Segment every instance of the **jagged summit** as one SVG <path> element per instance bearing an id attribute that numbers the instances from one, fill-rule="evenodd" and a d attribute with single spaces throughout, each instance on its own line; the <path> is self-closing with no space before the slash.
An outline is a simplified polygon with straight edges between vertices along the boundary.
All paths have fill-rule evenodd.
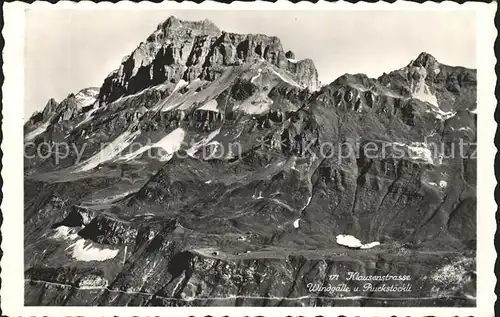
<path id="1" fill-rule="evenodd" d="M 100 88 L 101 87 L 90 87 L 82 89 L 78 92 L 80 93 L 91 94 L 95 94 L 96 90 L 98 92 Z"/>
<path id="2" fill-rule="evenodd" d="M 345 73 L 336 79 L 331 83 L 332 85 L 339 84 L 351 84 L 367 82 L 374 79 L 369 78 L 366 74 L 360 73 L 355 74 Z"/>
<path id="3" fill-rule="evenodd" d="M 157 29 L 174 29 L 180 27 L 186 27 L 196 29 L 203 29 L 215 31 L 220 32 L 220 30 L 211 20 L 207 19 L 196 21 L 179 20 L 176 16 L 172 15 L 163 22 L 159 24 Z"/>
<path id="4" fill-rule="evenodd" d="M 387 73 L 384 72 L 378 79 L 370 77 L 363 73 L 346 73 L 333 80 L 329 85 L 360 85 L 367 89 L 376 82 L 382 83 L 384 86 L 389 77 L 394 77 L 396 73 L 406 78 L 408 73 L 410 73 L 410 77 L 415 77 L 415 79 L 422 77 L 420 73 L 422 67 L 428 73 L 433 74 L 430 76 L 435 76 L 439 71 L 440 64 L 435 57 L 428 53 L 423 52 L 418 55 L 416 59 L 411 60 L 406 66 L 398 70 L 394 70 Z"/>
<path id="5" fill-rule="evenodd" d="M 420 66 L 427 67 L 435 64 L 438 63 L 438 62 L 435 57 L 428 53 L 424 52 L 423 52 L 418 55 L 418 57 L 413 61 L 413 65 L 416 66 Z"/>
<path id="6" fill-rule="evenodd" d="M 163 22 L 159 24 L 155 33 L 154 34 L 160 32 L 166 35 L 173 32 L 186 32 L 195 35 L 215 35 L 221 33 L 220 29 L 211 21 L 207 19 L 202 20 L 198 21 L 193 21 L 181 20 L 176 17 L 172 15 Z"/>
<path id="7" fill-rule="evenodd" d="M 309 59 L 298 61 L 294 59 L 294 55 L 290 50 L 286 53 L 279 38 L 262 34 L 240 34 L 222 31 L 212 22 L 206 19 L 201 21 L 184 21 L 172 16 L 158 25 L 156 30 L 128 56 L 123 59 L 120 67 L 106 78 L 100 90 L 99 98 L 100 104 L 111 102 L 122 96 L 132 94 L 149 87 L 166 83 L 176 84 L 181 80 L 188 82 L 197 79 L 213 81 L 223 74 L 226 70 L 232 67 L 264 60 L 271 64 L 292 74 L 300 86 L 315 92 L 320 86 L 317 70 L 313 62 Z"/>

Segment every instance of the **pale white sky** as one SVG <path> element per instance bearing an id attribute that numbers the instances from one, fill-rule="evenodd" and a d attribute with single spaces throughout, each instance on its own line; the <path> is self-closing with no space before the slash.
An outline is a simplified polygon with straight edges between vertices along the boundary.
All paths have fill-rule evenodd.
<path id="1" fill-rule="evenodd" d="M 345 73 L 365 73 L 371 77 L 377 77 L 383 73 L 405 66 L 422 51 L 428 52 L 445 64 L 476 68 L 475 13 L 459 11 L 450 12 L 428 11 L 409 12 L 385 11 L 203 11 L 187 10 L 183 11 L 79 10 L 49 10 L 37 9 L 26 11 L 25 92 L 25 116 L 29 117 L 33 111 L 42 109 L 51 96 L 59 102 L 70 93 L 91 86 L 100 86 L 107 75 L 119 66 L 123 56 L 127 55 L 153 32 L 158 24 L 171 15 L 187 20 L 210 19 L 222 30 L 240 33 L 260 33 L 277 36 L 281 39 L 284 49 L 293 51 L 297 59 L 310 58 L 314 61 L 323 84 L 327 84 Z"/>

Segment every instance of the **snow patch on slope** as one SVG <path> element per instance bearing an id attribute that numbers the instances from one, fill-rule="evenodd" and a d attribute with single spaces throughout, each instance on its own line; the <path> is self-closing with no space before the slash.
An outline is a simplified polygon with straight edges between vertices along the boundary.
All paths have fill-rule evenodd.
<path id="1" fill-rule="evenodd" d="M 133 94 L 121 96 L 121 97 L 115 100 L 109 104 L 107 106 L 121 102 L 122 102 L 131 98 L 140 96 L 148 92 L 148 91 L 157 90 L 162 91 L 168 86 L 164 84 L 160 84 L 158 85 L 147 88 L 144 89 Z M 151 111 L 154 109 L 150 109 Z"/>
<path id="2" fill-rule="evenodd" d="M 253 76 L 250 80 L 251 83 L 255 83 L 255 79 L 256 81 L 259 77 L 260 79 L 262 75 L 262 68 L 260 68 L 256 71 L 258 72 L 257 75 Z M 261 82 L 262 84 L 262 79 Z"/>
<path id="3" fill-rule="evenodd" d="M 408 153 L 408 158 L 412 160 L 423 161 L 434 165 L 434 159 L 432 151 L 429 148 L 428 144 L 423 142 L 414 142 L 410 144 L 405 144 L 398 142 L 392 142 L 393 146 L 397 146 L 399 147 L 406 148 Z"/>
<path id="4" fill-rule="evenodd" d="M 131 160 L 152 148 L 161 148 L 168 153 L 161 157 L 159 161 L 166 161 L 170 159 L 173 153 L 174 153 L 180 149 L 184 140 L 185 135 L 185 131 L 181 128 L 177 128 L 154 144 L 146 145 L 135 151 L 124 156 L 121 159 L 126 161 Z"/>
<path id="5" fill-rule="evenodd" d="M 93 114 L 100 108 L 94 107 L 96 108 L 93 108 L 89 111 L 86 114 L 85 118 L 75 126 L 75 129 L 84 124 L 92 120 L 93 118 Z"/>
<path id="6" fill-rule="evenodd" d="M 257 195 L 254 193 L 252 197 L 253 199 L 257 199 L 257 200 L 265 198 L 262 196 L 262 191 L 259 191 L 259 194 Z"/>
<path id="7" fill-rule="evenodd" d="M 376 241 L 374 242 L 368 243 L 361 246 L 360 249 L 369 249 L 374 247 L 380 245 L 380 242 Z"/>
<path id="8" fill-rule="evenodd" d="M 76 171 L 81 172 L 90 170 L 105 162 L 110 160 L 114 158 L 121 152 L 131 144 L 136 137 L 140 134 L 140 130 L 131 133 L 130 131 L 126 131 L 116 138 L 109 144 L 105 147 L 98 153 L 94 155 L 81 164 L 79 166 Z"/>
<path id="9" fill-rule="evenodd" d="M 220 112 L 219 111 L 217 108 L 218 104 L 216 100 L 214 99 L 206 103 L 201 107 L 197 110 L 204 110 L 216 112 Z"/>
<path id="10" fill-rule="evenodd" d="M 272 72 L 280 78 L 280 79 L 289 84 L 296 87 L 301 88 L 299 84 L 294 81 L 293 79 L 289 78 L 285 78 L 285 75 L 283 75 L 278 72 L 272 68 L 271 67 Z"/>
<path id="11" fill-rule="evenodd" d="M 189 156 L 193 157 L 193 156 L 200 148 L 209 144 L 212 140 L 214 138 L 220 133 L 221 128 L 218 129 L 213 131 L 212 131 L 208 136 L 197 142 L 193 145 L 186 151 Z"/>
<path id="12" fill-rule="evenodd" d="M 45 122 L 35 129 L 25 135 L 24 140 L 26 142 L 32 141 L 34 139 L 39 135 L 45 132 L 50 125 L 50 120 L 46 122 Z"/>
<path id="13" fill-rule="evenodd" d="M 422 160 L 431 164 L 434 164 L 432 153 L 427 146 L 427 144 L 419 142 L 415 142 L 407 146 L 408 147 L 409 155 L 411 159 Z"/>
<path id="14" fill-rule="evenodd" d="M 85 245 L 86 241 L 83 239 L 79 239 L 65 250 L 72 250 L 72 257 L 79 261 L 87 261 L 85 262 L 94 261 L 103 261 L 114 258 L 118 254 L 119 250 L 117 249 L 100 248 L 93 245 L 96 243 L 90 242 Z"/>
<path id="15" fill-rule="evenodd" d="M 362 245 L 361 241 L 353 236 L 349 235 L 342 235 L 342 234 L 336 236 L 336 242 L 341 245 L 353 248 L 358 248 L 362 246 Z"/>
<path id="16" fill-rule="evenodd" d="M 189 83 L 185 81 L 182 78 L 176 85 L 174 88 L 173 92 L 171 93 L 173 93 L 187 86 Z"/>
<path id="17" fill-rule="evenodd" d="M 380 245 L 380 243 L 375 241 L 375 242 L 366 243 L 366 244 L 361 243 L 361 241 L 355 237 L 351 235 L 345 235 L 341 234 L 336 236 L 336 240 L 337 244 L 338 244 L 352 248 L 368 249 L 378 245 Z"/>
<path id="18" fill-rule="evenodd" d="M 78 238 L 79 237 L 75 230 L 70 228 L 66 226 L 60 226 L 56 228 L 55 227 L 55 232 L 53 236 L 51 237 L 57 240 L 74 240 Z"/>
<path id="19" fill-rule="evenodd" d="M 171 153 L 172 153 L 180 149 L 180 145 L 181 146 L 185 136 L 185 131 L 181 128 L 177 128 L 170 133 L 159 141 L 155 143 L 152 147 L 159 147 L 163 148 L 166 152 Z"/>
<path id="20" fill-rule="evenodd" d="M 97 98 L 99 93 L 99 89 L 97 88 L 88 88 L 90 89 L 85 89 L 80 91 L 75 95 L 75 99 L 79 108 L 87 107 L 91 105 L 95 102 Z"/>
<path id="21" fill-rule="evenodd" d="M 418 73 L 419 77 L 418 81 L 412 82 L 411 85 L 412 97 L 420 100 L 424 102 L 427 102 L 439 108 L 436 96 L 431 93 L 429 88 L 425 82 L 427 75 L 427 70 L 423 67 L 419 67 L 413 70 Z"/>
<path id="22" fill-rule="evenodd" d="M 73 241 L 73 243 L 66 248 L 65 251 L 70 251 L 73 258 L 79 261 L 103 261 L 114 258 L 119 253 L 119 249 L 102 248 L 95 243 L 84 239 L 78 236 L 75 229 L 70 228 L 65 226 L 60 226 L 55 229 L 55 232 L 52 237 L 53 239 L 65 241 Z"/>
<path id="23" fill-rule="evenodd" d="M 437 119 L 441 120 L 442 121 L 446 120 L 456 115 L 456 113 L 455 111 L 451 111 L 447 112 L 444 111 L 438 107 L 432 107 L 431 110 L 426 110 L 426 113 L 434 113 Z"/>
<path id="24" fill-rule="evenodd" d="M 243 111 L 248 114 L 253 115 L 257 115 L 262 114 L 269 111 L 270 107 L 273 103 L 272 99 L 266 98 L 258 101 L 248 101 L 235 108 L 236 109 Z"/>
<path id="25" fill-rule="evenodd" d="M 200 78 L 197 78 L 193 80 L 189 83 L 188 83 L 186 87 L 189 89 L 191 89 L 199 87 L 202 83 Z"/>
<path id="26" fill-rule="evenodd" d="M 299 222 L 300 224 L 300 218 L 298 219 L 296 219 L 293 224 L 294 228 L 298 229 L 300 225 Z"/>

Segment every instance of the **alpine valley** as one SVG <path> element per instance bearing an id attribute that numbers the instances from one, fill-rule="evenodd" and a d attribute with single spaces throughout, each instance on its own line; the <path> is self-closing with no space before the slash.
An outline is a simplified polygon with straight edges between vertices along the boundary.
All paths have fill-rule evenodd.
<path id="1" fill-rule="evenodd" d="M 310 59 L 296 60 L 293 52 L 284 49 L 278 37 L 258 34 L 238 34 L 222 31 L 211 21 L 183 21 L 170 16 L 105 78 L 101 87 L 82 89 L 61 101 L 49 100 L 42 112 L 34 113 L 24 126 L 24 239 L 25 305 L 174 306 L 476 306 L 476 275 L 476 70 L 443 64 L 427 53 L 421 53 L 405 66 L 372 79 L 363 74 L 346 74 L 327 84 L 320 83 L 314 62 Z M 390 276 L 408 277 L 401 281 Z M 370 153 L 364 150 L 370 144 Z"/>

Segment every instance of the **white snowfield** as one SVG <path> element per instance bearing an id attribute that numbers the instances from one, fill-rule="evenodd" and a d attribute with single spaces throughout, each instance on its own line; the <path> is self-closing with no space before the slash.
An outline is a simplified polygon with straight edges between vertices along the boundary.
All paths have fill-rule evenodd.
<path id="1" fill-rule="evenodd" d="M 257 195 L 254 193 L 252 197 L 253 199 L 257 199 L 257 200 L 265 198 L 262 196 L 262 191 L 259 191 L 259 194 Z"/>
<path id="2" fill-rule="evenodd" d="M 189 156 L 193 157 L 193 156 L 201 147 L 205 146 L 211 142 L 213 138 L 215 138 L 220 132 L 221 128 L 218 128 L 218 129 L 211 132 L 208 136 L 197 142 L 193 145 L 186 151 Z"/>
<path id="3" fill-rule="evenodd" d="M 341 234 L 336 236 L 336 241 L 338 244 L 352 248 L 369 249 L 381 244 L 378 242 L 372 242 L 364 244 L 358 239 L 355 237 L 351 235 L 345 235 Z"/>
<path id="4" fill-rule="evenodd" d="M 342 235 L 342 234 L 336 236 L 336 241 L 338 244 L 353 248 L 359 248 L 363 245 L 360 240 L 350 235 Z"/>
<path id="5" fill-rule="evenodd" d="M 48 121 L 42 124 L 38 127 L 25 135 L 24 140 L 26 142 L 32 141 L 34 139 L 39 135 L 45 132 L 50 125 L 50 120 L 48 120 Z"/>
<path id="6" fill-rule="evenodd" d="M 93 108 L 85 114 L 85 118 L 81 121 L 75 126 L 75 129 L 88 122 L 92 120 L 93 119 L 93 115 L 99 108 L 97 107 L 95 107 Z"/>
<path id="7" fill-rule="evenodd" d="M 195 79 L 188 83 L 186 87 L 189 89 L 195 88 L 199 87 L 202 83 L 201 79 L 199 78 L 195 78 Z"/>
<path id="8" fill-rule="evenodd" d="M 203 106 L 198 109 L 199 110 L 204 110 L 216 112 L 220 112 L 219 111 L 217 108 L 218 104 L 216 100 L 214 99 L 211 100 L 203 105 Z"/>
<path id="9" fill-rule="evenodd" d="M 75 97 L 77 104 L 78 108 L 81 108 L 89 106 L 93 104 L 97 99 L 99 92 L 99 90 L 92 90 L 85 93 L 81 91 L 76 94 Z"/>
<path id="10" fill-rule="evenodd" d="M 146 145 L 131 153 L 127 154 L 120 158 L 120 160 L 128 161 L 133 159 L 152 148 L 161 148 L 167 152 L 166 155 L 159 158 L 160 161 L 166 161 L 170 159 L 173 153 L 180 149 L 183 143 L 185 135 L 185 131 L 181 128 L 177 128 L 170 133 L 165 136 L 157 142 L 153 144 Z"/>
<path id="11" fill-rule="evenodd" d="M 257 115 L 265 113 L 269 111 L 274 101 L 268 97 L 268 92 L 260 91 L 260 92 L 250 97 L 240 104 L 235 109 L 239 110 L 251 115 Z M 271 66 L 265 70 L 270 70 L 272 74 L 276 75 L 278 77 L 283 81 L 288 83 L 293 86 L 300 87 L 297 83 L 286 74 L 281 74 L 277 71 Z M 252 77 L 250 81 L 253 83 L 262 76 L 262 72 L 263 70 L 259 68 L 258 70 L 258 74 Z"/>
<path id="12" fill-rule="evenodd" d="M 289 84 L 296 87 L 301 88 L 303 88 L 300 85 L 291 78 L 287 76 L 289 78 L 285 78 L 284 75 L 281 74 L 273 68 L 271 68 L 271 69 L 275 75 L 277 75 L 280 79 Z"/>
<path id="13" fill-rule="evenodd" d="M 122 102 L 131 98 L 137 97 L 142 95 L 150 91 L 157 90 L 163 91 L 167 86 L 164 84 L 158 84 L 160 85 L 153 86 L 139 91 L 133 94 L 127 95 L 122 96 L 117 99 L 106 106 L 109 106 L 117 103 Z"/>
<path id="14" fill-rule="evenodd" d="M 196 90 L 204 85 L 206 83 L 198 78 L 188 83 L 182 80 L 178 83 L 170 95 L 158 102 L 150 111 L 155 111 L 160 110 L 161 112 L 165 112 L 175 110 L 187 110 L 191 108 L 196 104 L 203 103 L 207 100 L 215 99 L 216 96 L 220 93 L 223 86 L 217 82 L 210 82 L 207 89 L 197 92 Z M 182 88 L 186 88 L 188 90 L 184 92 L 177 91 Z M 213 105 L 209 105 L 211 108 Z"/>
<path id="15" fill-rule="evenodd" d="M 55 232 L 52 238 L 57 240 L 68 241 L 73 241 L 73 243 L 66 248 L 65 251 L 70 251 L 73 258 L 79 261 L 103 261 L 114 258 L 119 253 L 119 249 L 114 249 L 97 247 L 97 244 L 93 242 L 89 242 L 82 238 L 78 236 L 75 229 L 70 228 L 65 226 L 60 226 L 55 229 Z"/>
<path id="16" fill-rule="evenodd" d="M 420 77 L 418 82 L 414 83 L 411 84 L 412 94 L 413 98 L 416 98 L 422 101 L 427 102 L 439 108 L 436 96 L 431 93 L 429 89 L 429 88 L 425 82 L 425 79 L 427 75 L 427 70 L 423 67 L 419 67 L 419 68 L 415 70 L 420 74 Z"/>
<path id="17" fill-rule="evenodd" d="M 132 193 L 135 193 L 135 191 L 126 191 L 124 192 L 112 195 L 106 196 L 106 197 L 90 199 L 85 201 L 86 203 L 95 204 L 106 204 L 114 202 L 122 198 L 123 198 Z"/>
<path id="18" fill-rule="evenodd" d="M 360 249 L 369 249 L 374 247 L 380 245 L 380 242 L 375 241 L 375 242 L 368 243 L 361 246 Z"/>
<path id="19" fill-rule="evenodd" d="M 411 143 L 413 144 L 408 145 L 409 154 L 410 158 L 415 159 L 419 159 L 427 162 L 431 164 L 434 164 L 433 155 L 432 157 L 432 152 L 430 151 L 425 143 L 417 142 Z"/>
<path id="20" fill-rule="evenodd" d="M 300 226 L 299 221 L 300 223 L 300 218 L 298 219 L 296 219 L 293 224 L 294 228 L 299 228 L 299 224 Z"/>
<path id="21" fill-rule="evenodd" d="M 312 199 L 312 193 L 308 198 L 307 202 L 306 203 L 301 209 L 302 212 L 308 205 L 309 206 L 310 203 Z"/>
<path id="22" fill-rule="evenodd" d="M 254 83 L 256 79 L 260 78 L 261 76 L 262 69 L 259 68 L 258 70 L 258 74 L 252 77 L 250 80 L 251 83 Z"/>
<path id="23" fill-rule="evenodd" d="M 181 89 L 187 86 L 187 85 L 190 84 L 182 79 L 180 80 L 179 81 L 174 88 L 174 91 L 173 89 L 172 93 L 176 92 Z"/>
<path id="24" fill-rule="evenodd" d="M 116 138 L 99 152 L 88 159 L 82 163 L 76 168 L 76 172 L 81 172 L 90 170 L 105 162 L 110 160 L 114 158 L 121 152 L 131 144 L 136 137 L 140 134 L 140 129 L 132 133 L 130 131 L 126 131 Z"/>
<path id="25" fill-rule="evenodd" d="M 405 144 L 398 142 L 394 142 L 391 144 L 399 146 L 400 147 L 406 148 L 408 151 L 408 155 L 410 159 L 417 160 L 422 160 L 431 164 L 434 164 L 434 161 L 433 154 L 426 143 L 422 142 L 414 142 L 410 144 Z"/>
<path id="26" fill-rule="evenodd" d="M 235 108 L 236 109 L 244 112 L 248 114 L 255 115 L 262 114 L 268 112 L 273 102 L 267 95 L 260 94 L 260 96 L 254 96 L 248 99 L 244 102 Z"/>
<path id="27" fill-rule="evenodd" d="M 94 243 L 90 242 L 86 245 L 86 241 L 83 239 L 79 239 L 73 244 L 69 246 L 66 250 L 72 249 L 72 255 L 76 260 L 89 262 L 90 261 L 103 261 L 114 258 L 118 254 L 119 250 L 118 249 L 114 250 L 114 249 L 103 248 L 93 247 Z"/>
<path id="28" fill-rule="evenodd" d="M 51 237 L 57 240 L 74 240 L 78 238 L 78 236 L 75 229 L 70 229 L 69 227 L 65 226 L 60 226 L 53 230 L 55 230 L 55 234 Z"/>
<path id="29" fill-rule="evenodd" d="M 160 110 L 162 112 L 177 110 L 187 110 L 191 108 L 196 104 L 203 103 L 199 110 L 206 110 L 220 112 L 217 108 L 217 104 L 215 97 L 221 93 L 227 85 L 226 81 L 234 80 L 236 75 L 234 72 L 228 71 L 223 74 L 218 80 L 209 83 L 209 85 L 199 92 L 195 91 L 207 82 L 196 79 L 187 84 L 185 81 L 180 81 L 170 95 L 156 104 L 150 111 Z M 246 100 L 235 108 L 250 114 L 261 114 L 267 112 L 273 103 L 266 91 L 262 91 L 251 96 Z M 279 78 L 284 82 L 297 87 L 302 88 L 294 79 L 292 75 L 280 70 L 269 64 L 265 63 L 262 68 L 256 70 L 250 80 L 257 85 L 261 85 L 261 80 L 265 73 Z M 182 93 L 178 92 L 181 87 L 187 88 L 187 91 Z"/>
<path id="30" fill-rule="evenodd" d="M 426 110 L 426 113 L 433 113 L 436 117 L 439 120 L 444 121 L 456 115 L 456 112 L 454 111 L 444 112 L 441 108 L 437 107 L 431 107 L 431 110 Z"/>
<path id="31" fill-rule="evenodd" d="M 181 128 L 177 128 L 157 142 L 150 147 L 155 149 L 155 147 L 160 148 L 167 152 L 167 157 L 171 157 L 171 155 L 180 149 L 183 143 L 185 136 L 185 131 Z M 166 160 L 160 158 L 161 162 L 162 161 Z"/>

